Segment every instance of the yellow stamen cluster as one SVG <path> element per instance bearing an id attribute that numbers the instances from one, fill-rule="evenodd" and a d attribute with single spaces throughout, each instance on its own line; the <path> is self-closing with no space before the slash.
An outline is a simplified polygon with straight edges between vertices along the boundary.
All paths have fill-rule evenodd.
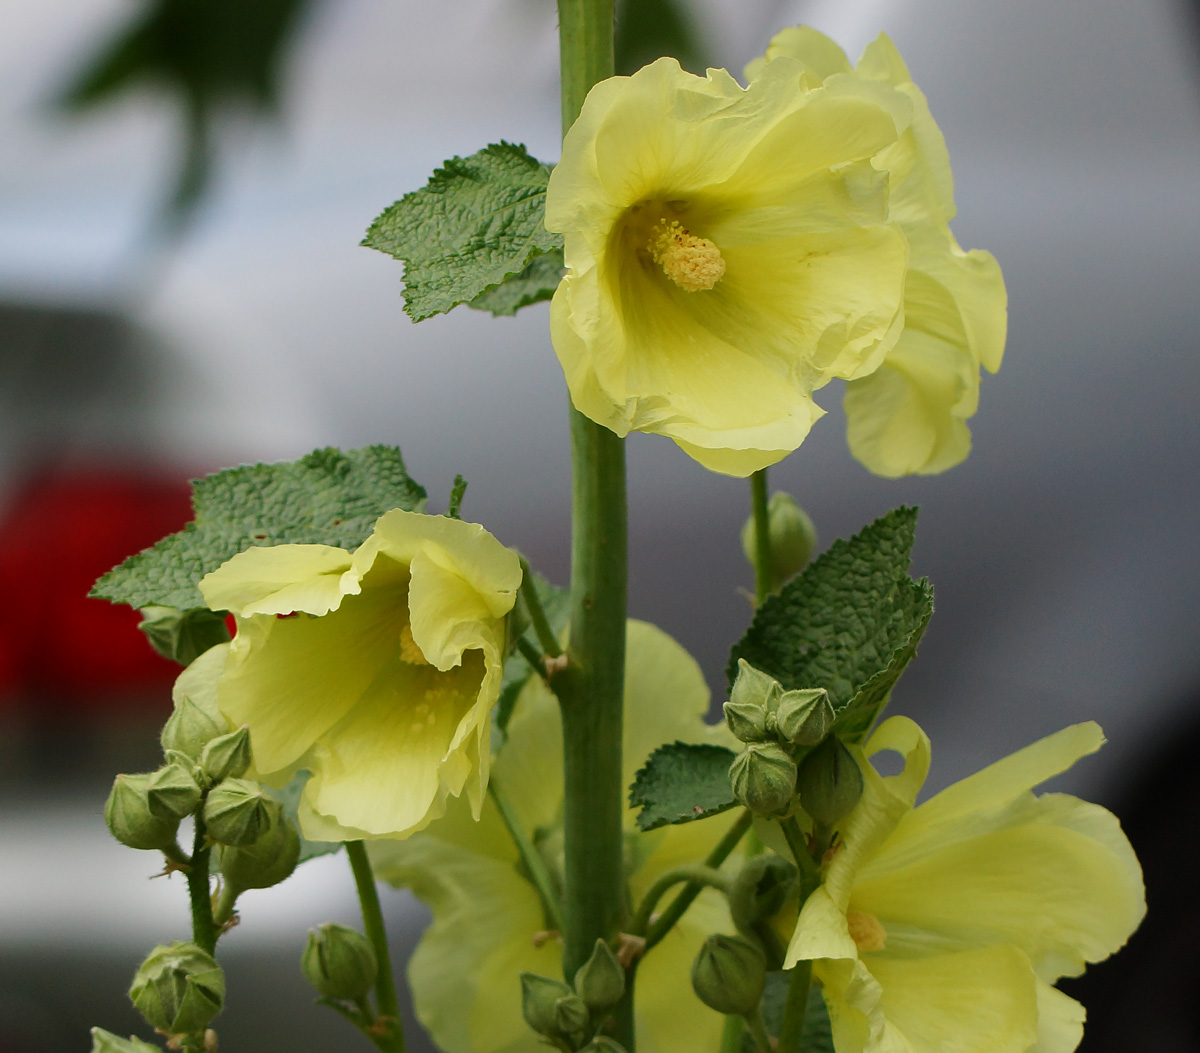
<path id="1" fill-rule="evenodd" d="M 665 275 L 684 290 L 690 292 L 711 290 L 725 274 L 726 264 L 718 247 L 711 240 L 694 235 L 677 221 L 668 223 L 665 219 L 660 221 L 650 239 L 648 247 L 654 261 L 660 265 Z"/>
<path id="2" fill-rule="evenodd" d="M 406 624 L 400 631 L 400 654 L 403 661 L 413 665 L 426 666 L 430 664 L 423 653 L 415 642 L 409 625 Z"/>
<path id="3" fill-rule="evenodd" d="M 846 917 L 849 933 L 859 951 L 865 953 L 881 951 L 885 948 L 887 933 L 881 923 L 871 913 L 849 910 Z"/>

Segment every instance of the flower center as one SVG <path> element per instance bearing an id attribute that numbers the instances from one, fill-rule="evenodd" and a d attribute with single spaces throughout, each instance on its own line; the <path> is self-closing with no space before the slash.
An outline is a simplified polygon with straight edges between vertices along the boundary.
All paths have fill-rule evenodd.
<path id="1" fill-rule="evenodd" d="M 871 914 L 850 909 L 847 913 L 847 922 L 849 933 L 861 953 L 874 952 L 884 950 L 887 933 L 881 923 Z"/>
<path id="2" fill-rule="evenodd" d="M 676 220 L 669 223 L 663 218 L 652 231 L 648 245 L 649 252 L 666 276 L 685 291 L 691 292 L 711 290 L 724 275 L 726 263 L 718 247 L 711 240 L 693 235 Z"/>
<path id="3" fill-rule="evenodd" d="M 400 631 L 400 656 L 403 661 L 412 665 L 429 666 L 429 662 L 415 642 L 410 626 L 406 624 Z"/>

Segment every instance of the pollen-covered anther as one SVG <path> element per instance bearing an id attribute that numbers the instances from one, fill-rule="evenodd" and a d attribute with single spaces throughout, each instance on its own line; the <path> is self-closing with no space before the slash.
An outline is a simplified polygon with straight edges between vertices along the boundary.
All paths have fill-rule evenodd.
<path id="1" fill-rule="evenodd" d="M 869 913 L 851 910 L 846 915 L 849 934 L 854 941 L 859 951 L 863 953 L 882 951 L 885 947 L 887 934 L 885 929 L 878 919 Z"/>
<path id="2" fill-rule="evenodd" d="M 667 277 L 684 290 L 690 292 L 711 290 L 725 274 L 726 263 L 718 247 L 711 240 L 694 235 L 677 221 L 661 220 L 650 240 L 649 250 L 654 261 L 659 264 Z"/>
<path id="3" fill-rule="evenodd" d="M 404 662 L 414 665 L 426 666 L 431 665 L 415 642 L 409 625 L 405 625 L 400 631 L 400 657 Z"/>

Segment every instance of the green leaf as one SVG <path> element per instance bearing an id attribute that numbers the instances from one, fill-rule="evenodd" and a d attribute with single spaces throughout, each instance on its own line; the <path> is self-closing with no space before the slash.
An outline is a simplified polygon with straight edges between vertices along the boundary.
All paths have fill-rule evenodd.
<path id="1" fill-rule="evenodd" d="M 160 1048 L 132 1036 L 128 1039 L 123 1039 L 118 1036 L 98 1027 L 92 1027 L 91 1032 L 93 1043 L 91 1053 L 161 1053 Z"/>
<path id="2" fill-rule="evenodd" d="M 421 510 L 426 492 L 408 477 L 399 449 L 387 446 L 372 446 L 344 453 L 332 448 L 319 449 L 295 462 L 249 465 L 223 471 L 193 482 L 194 522 L 131 558 L 98 580 L 90 595 L 141 608 L 156 605 L 185 610 L 205 605 L 197 585 L 203 576 L 249 546 L 288 543 L 324 544 L 354 549 L 366 539 L 378 517 L 391 509 Z"/>
<path id="3" fill-rule="evenodd" d="M 543 222 L 549 167 L 532 158 L 522 146 L 500 141 L 465 159 L 456 157 L 434 172 L 426 187 L 408 194 L 383 212 L 371 225 L 362 243 L 404 261 L 405 311 L 417 322 L 469 301 L 524 271 L 533 259 L 562 246 L 561 236 L 546 231 Z"/>
<path id="4" fill-rule="evenodd" d="M 507 658 L 504 666 L 501 693 L 494 712 L 496 725 L 502 734 L 497 744 L 502 741 L 518 696 L 534 672 L 529 662 L 515 649 Z M 532 578 L 536 592 L 551 628 L 557 636 L 561 636 L 566 627 L 569 610 L 569 590 L 551 584 L 540 575 L 533 573 Z M 527 620 L 512 623 L 510 631 L 522 636 L 536 651 L 541 652 L 541 645 L 534 630 Z M 514 616 L 520 616 L 523 610 L 523 599 L 514 610 Z"/>
<path id="5" fill-rule="evenodd" d="M 677 741 L 660 747 L 653 752 L 636 776 L 629 793 L 630 804 L 643 807 L 636 820 L 640 830 L 646 831 L 668 824 L 680 824 L 720 813 L 736 805 L 729 777 L 729 769 L 737 754 L 724 747 L 707 744 L 689 744 Z"/>
<path id="6" fill-rule="evenodd" d="M 469 302 L 471 308 L 490 312 L 496 317 L 514 315 L 520 308 L 551 299 L 565 271 L 562 249 L 555 249 L 534 259 L 518 274 L 487 290 Z"/>
<path id="7" fill-rule="evenodd" d="M 262 790 L 283 805 L 285 815 L 295 824 L 299 833 L 300 829 L 298 817 L 299 800 L 311 773 L 305 769 L 295 775 L 285 787 L 276 789 L 263 785 Z M 343 847 L 342 842 L 309 841 L 300 832 L 300 852 L 297 865 L 315 857 L 335 853 Z"/>
<path id="8" fill-rule="evenodd" d="M 886 703 L 892 688 L 912 656 L 932 614 L 932 590 L 925 578 L 916 582 L 907 575 L 918 510 L 902 506 L 871 524 L 849 541 L 841 540 L 761 606 L 749 630 L 733 649 L 727 673 L 732 684 L 739 657 L 779 680 L 785 690 L 814 687 L 826 688 L 837 716 L 836 732 L 850 742 L 862 739 Z"/>
<path id="9" fill-rule="evenodd" d="M 814 981 L 809 988 L 804 1024 L 799 1048 L 806 1053 L 834 1053 L 830 1021 L 819 982 Z M 787 971 L 774 971 L 767 974 L 761 1006 L 765 1026 L 769 1035 L 774 1038 L 778 1038 L 782 1025 L 791 973 Z M 749 1032 L 743 1032 L 741 1053 L 758 1053 Z"/>

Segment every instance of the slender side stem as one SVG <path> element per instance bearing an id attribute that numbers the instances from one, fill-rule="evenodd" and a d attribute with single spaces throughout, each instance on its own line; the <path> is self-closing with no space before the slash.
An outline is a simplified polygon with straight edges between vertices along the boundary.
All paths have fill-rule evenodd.
<path id="1" fill-rule="evenodd" d="M 755 542 L 755 583 L 756 605 L 761 605 L 776 585 L 772 570 L 771 547 L 769 523 L 768 501 L 767 468 L 755 471 L 751 477 L 751 489 Z"/>
<path id="2" fill-rule="evenodd" d="M 730 878 L 717 869 L 709 866 L 692 864 L 673 869 L 660 876 L 646 893 L 629 927 L 630 935 L 641 936 L 647 932 L 655 905 L 668 889 L 677 884 L 687 882 L 703 887 L 712 887 L 724 892 L 728 891 Z"/>
<path id="3" fill-rule="evenodd" d="M 544 659 L 544 655 L 540 652 L 522 636 L 517 638 L 516 645 L 518 651 L 535 673 L 544 679 L 547 675 Z"/>
<path id="4" fill-rule="evenodd" d="M 683 915 L 698 896 L 703 887 L 699 882 L 691 882 L 680 892 L 662 914 L 648 929 L 643 954 L 657 944 Z M 705 859 L 704 865 L 715 869 L 721 865 L 751 827 L 753 816 L 749 810 L 744 810 L 739 817 Z"/>
<path id="5" fill-rule="evenodd" d="M 239 893 L 232 885 L 226 883 L 221 890 L 215 910 L 214 921 L 219 929 L 223 929 L 233 915 Z"/>
<path id="6" fill-rule="evenodd" d="M 745 1020 L 734 1013 L 725 1017 L 719 1049 L 719 1053 L 740 1053 L 742 1042 L 742 1037 L 745 1031 Z"/>
<path id="7" fill-rule="evenodd" d="M 562 932 L 564 925 L 562 910 L 554 881 L 540 853 L 523 828 L 510 802 L 493 773 L 489 781 L 488 790 L 523 861 L 541 897 L 544 909 L 551 928 Z"/>
<path id="8" fill-rule="evenodd" d="M 523 575 L 520 589 L 522 598 L 541 647 L 546 656 L 553 658 L 560 656 L 562 652 L 537 593 L 529 565 L 523 557 L 520 561 Z"/>
<path id="9" fill-rule="evenodd" d="M 801 960 L 791 969 L 787 998 L 776 1053 L 800 1053 L 811 981 L 811 961 Z"/>
<path id="10" fill-rule="evenodd" d="M 761 1008 L 756 1008 L 754 1012 L 744 1017 L 746 1026 L 752 1037 L 759 1053 L 774 1053 L 774 1051 L 763 1020 Z"/>
<path id="11" fill-rule="evenodd" d="M 405 1043 L 398 1001 L 392 971 L 385 926 L 371 865 L 362 841 L 346 841 L 346 849 L 354 877 L 362 914 L 365 933 L 375 950 L 378 966 L 375 984 L 376 1004 L 379 1014 L 371 1034 L 372 1039 L 380 1049 L 392 1053 L 405 1053 Z"/>
<path id="12" fill-rule="evenodd" d="M 213 915 L 209 875 L 210 853 L 202 811 L 198 809 L 194 816 L 194 839 L 191 861 L 187 873 L 187 880 L 192 919 L 193 940 L 201 949 L 210 954 L 214 952 L 218 934 Z"/>

